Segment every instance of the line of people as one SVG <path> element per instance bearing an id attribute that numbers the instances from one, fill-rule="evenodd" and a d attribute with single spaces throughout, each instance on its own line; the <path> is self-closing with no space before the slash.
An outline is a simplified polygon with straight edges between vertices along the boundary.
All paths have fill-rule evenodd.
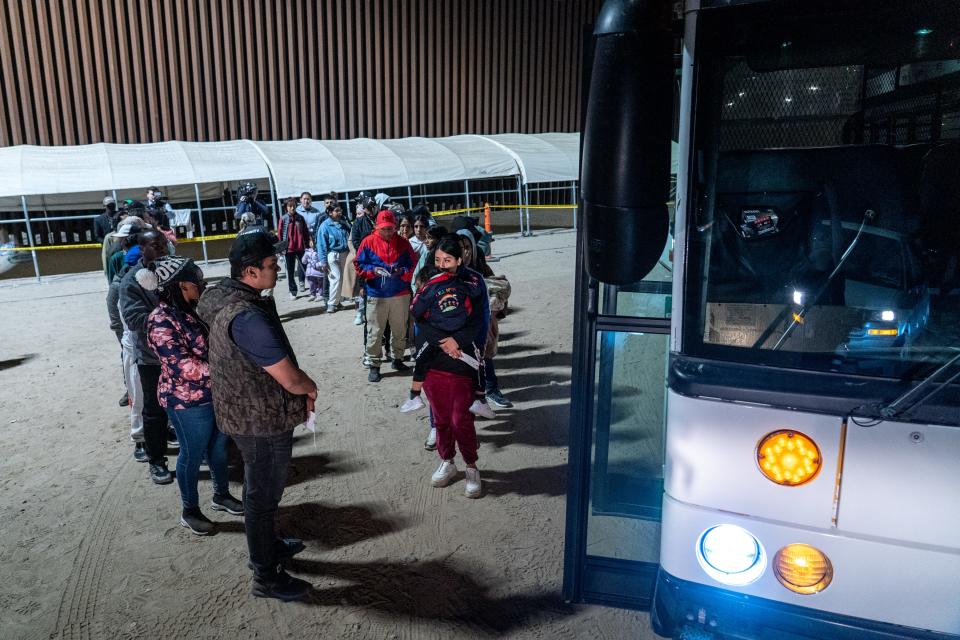
<path id="1" fill-rule="evenodd" d="M 409 216 L 383 197 L 379 203 L 365 195 L 358 203 L 354 223 L 347 226 L 335 198 L 313 233 L 292 200 L 286 201 L 278 236 L 269 231 L 255 198 L 241 201 L 243 228 L 230 249 L 230 276 L 207 289 L 202 271 L 191 259 L 175 255 L 168 237 L 152 224 L 128 215 L 115 233 L 121 238 L 122 266 L 111 280 L 107 306 L 117 323 L 125 382 L 131 407 L 131 436 L 136 460 L 149 463 L 149 476 L 156 485 L 174 481 L 167 464 L 168 425 L 172 425 L 179 448 L 175 473 L 182 505 L 180 524 L 199 536 L 212 533 L 217 527 L 202 513 L 198 482 L 200 466 L 207 463 L 214 486 L 208 508 L 244 517 L 253 595 L 289 600 L 305 597 L 312 586 L 286 573 L 282 561 L 305 549 L 302 541 L 285 537 L 277 528 L 276 517 L 290 461 L 293 428 L 305 422 L 317 396 L 317 385 L 301 367 L 286 335 L 272 295 L 284 259 L 289 283 L 296 283 L 299 263 L 316 299 L 325 294 L 328 311 L 335 311 L 348 273 L 355 277 L 349 289 L 365 336 L 364 360 L 370 382 L 378 382 L 385 345 L 393 369 L 408 372 L 406 349 L 412 347 L 414 371 L 410 394 L 401 411 L 423 408 L 422 392 L 430 403 L 431 431 L 424 446 L 437 450 L 442 461 L 429 480 L 436 487 L 448 486 L 459 474 L 453 459 L 458 449 L 466 466 L 465 495 L 474 499 L 482 494 L 474 414 L 494 417 L 491 406 L 511 406 L 498 389 L 493 364 L 497 317 L 505 311 L 509 290 L 498 284 L 476 244 L 484 236 L 471 219 L 454 220 L 455 233 L 448 233 L 428 215 Z M 244 463 L 243 500 L 230 494 L 227 476 L 227 444 L 235 441 Z M 289 258 L 303 246 L 303 256 Z M 311 208 L 303 196 L 299 207 Z"/>

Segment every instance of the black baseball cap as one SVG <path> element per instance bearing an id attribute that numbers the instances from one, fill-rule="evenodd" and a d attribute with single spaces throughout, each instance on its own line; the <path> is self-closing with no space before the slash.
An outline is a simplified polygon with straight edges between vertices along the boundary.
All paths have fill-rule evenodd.
<path id="1" fill-rule="evenodd" d="M 257 264 L 264 259 L 280 252 L 279 242 L 274 234 L 266 232 L 239 234 L 234 241 L 229 254 L 229 260 L 232 265 L 241 266 Z"/>

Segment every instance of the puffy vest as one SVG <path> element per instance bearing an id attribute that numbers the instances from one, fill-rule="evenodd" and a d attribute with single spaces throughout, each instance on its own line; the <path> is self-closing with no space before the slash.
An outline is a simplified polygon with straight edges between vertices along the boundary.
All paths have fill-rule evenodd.
<path id="1" fill-rule="evenodd" d="M 253 310 L 264 315 L 282 338 L 292 361 L 296 367 L 296 360 L 279 318 L 273 298 L 261 298 L 259 292 L 229 277 L 205 292 L 198 307 L 198 313 L 210 326 L 209 345 L 209 359 L 212 395 L 218 428 L 227 435 L 254 436 L 269 436 L 282 434 L 292 430 L 306 420 L 306 396 L 291 394 L 260 366 L 251 361 L 235 344 L 229 334 L 230 323 L 242 312 Z"/>

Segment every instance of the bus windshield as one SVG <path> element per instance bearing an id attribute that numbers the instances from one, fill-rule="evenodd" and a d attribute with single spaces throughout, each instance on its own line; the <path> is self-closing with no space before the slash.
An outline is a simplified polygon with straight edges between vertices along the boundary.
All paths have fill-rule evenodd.
<path id="1" fill-rule="evenodd" d="M 694 147 L 693 203 L 688 216 L 684 353 L 706 357 L 811 370 L 911 379 L 921 378 L 957 353 L 960 337 L 960 30 L 946 20 L 929 29 L 910 19 L 872 24 L 861 16 L 838 15 L 835 24 L 779 20 L 774 30 L 746 15 L 723 31 L 724 37 L 702 43 Z"/>

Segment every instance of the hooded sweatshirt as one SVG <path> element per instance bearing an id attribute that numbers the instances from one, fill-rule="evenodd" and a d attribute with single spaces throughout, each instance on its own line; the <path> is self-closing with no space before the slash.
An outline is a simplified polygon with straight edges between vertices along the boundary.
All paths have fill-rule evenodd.
<path id="1" fill-rule="evenodd" d="M 388 241 L 383 239 L 378 232 L 374 232 L 367 236 L 358 247 L 354 263 L 358 277 L 365 281 L 367 293 L 372 298 L 386 298 L 410 294 L 410 284 L 417 261 L 417 257 L 407 240 L 396 234 Z M 387 271 L 389 275 L 377 273 L 378 268 Z"/>

